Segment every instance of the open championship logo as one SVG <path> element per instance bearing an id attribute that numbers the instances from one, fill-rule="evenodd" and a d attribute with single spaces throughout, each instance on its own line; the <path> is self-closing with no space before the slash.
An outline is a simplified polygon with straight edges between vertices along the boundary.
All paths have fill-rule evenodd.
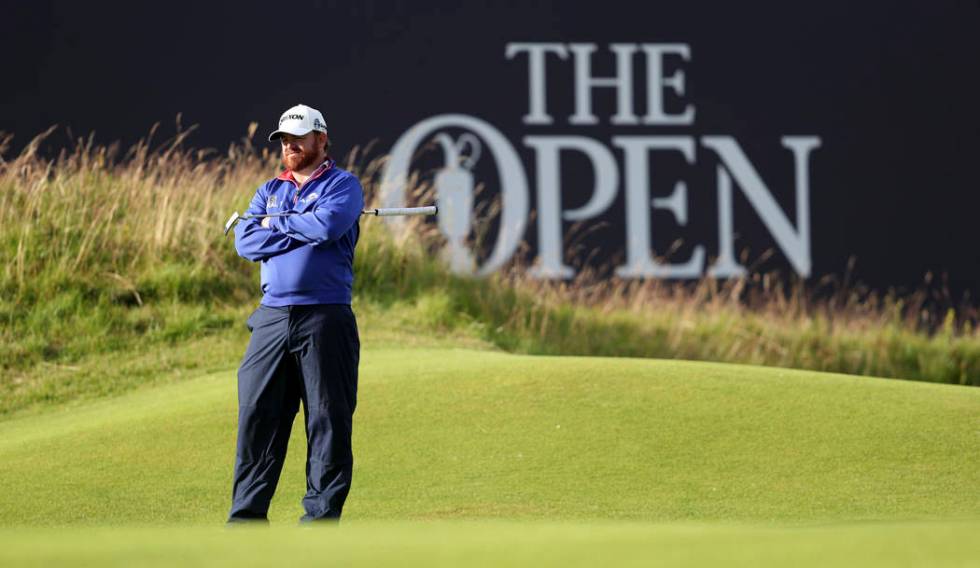
<path id="1" fill-rule="evenodd" d="M 622 151 L 624 158 L 622 177 L 614 153 L 604 143 L 584 135 L 523 136 L 522 143 L 535 152 L 538 244 L 537 259 L 529 274 L 536 278 L 567 279 L 576 274 L 563 257 L 562 221 L 583 221 L 601 216 L 614 203 L 621 178 L 625 192 L 625 262 L 616 268 L 616 275 L 625 278 L 665 277 L 670 278 L 730 277 L 745 274 L 746 268 L 736 260 L 734 238 L 733 187 L 741 190 L 797 274 L 805 277 L 811 274 L 809 199 L 809 154 L 822 143 L 818 136 L 782 136 L 779 143 L 793 155 L 796 222 L 791 222 L 737 142 L 732 136 L 620 135 L 611 137 L 612 146 Z M 394 144 L 381 182 L 383 207 L 403 207 L 413 158 L 420 147 L 435 141 L 443 153 L 444 165 L 434 179 L 440 211 L 439 226 L 447 241 L 446 254 L 454 272 L 486 276 L 506 265 L 524 239 L 530 209 L 528 178 L 513 145 L 495 126 L 477 117 L 460 114 L 443 114 L 424 119 L 407 130 Z M 617 96 L 617 112 L 609 118 L 612 125 L 632 126 L 693 125 L 696 107 L 689 102 L 681 113 L 669 113 L 663 101 L 666 92 L 682 98 L 686 89 L 683 70 L 664 75 L 664 63 L 667 56 L 690 62 L 690 47 L 686 44 L 609 44 L 609 49 L 615 56 L 617 73 L 612 77 L 593 77 L 590 64 L 597 45 L 581 43 L 510 43 L 505 52 L 507 59 L 528 56 L 528 110 L 522 121 L 528 125 L 549 125 L 555 123 L 547 108 L 546 66 L 550 59 L 568 60 L 574 64 L 574 111 L 567 123 L 584 126 L 599 124 L 592 107 L 592 89 L 615 88 Z M 691 166 L 697 162 L 700 148 L 716 162 L 718 256 L 709 267 L 704 245 L 696 245 L 687 261 L 672 264 L 655 259 L 651 244 L 651 208 L 669 212 L 679 226 L 687 225 L 687 184 L 678 180 L 671 195 L 651 199 L 649 158 L 652 152 L 677 152 Z M 487 259 L 479 267 L 464 241 L 471 230 L 474 185 L 473 164 L 488 152 L 498 172 L 501 209 L 499 234 Z M 576 209 L 561 210 L 561 152 L 577 152 L 587 158 L 595 173 L 595 183 L 588 202 Z M 646 65 L 646 115 L 634 113 L 633 60 L 638 52 Z M 466 132 L 454 141 L 446 129 L 462 129 Z M 397 226 L 405 220 L 389 216 L 386 221 Z"/>

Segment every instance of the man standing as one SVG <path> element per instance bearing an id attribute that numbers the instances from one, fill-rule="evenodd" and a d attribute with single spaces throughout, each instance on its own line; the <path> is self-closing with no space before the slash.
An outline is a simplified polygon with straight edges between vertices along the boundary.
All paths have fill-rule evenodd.
<path id="1" fill-rule="evenodd" d="M 238 373 L 239 420 L 232 505 L 228 521 L 265 520 L 283 466 L 293 420 L 302 400 L 307 431 L 307 492 L 302 501 L 305 513 L 301 521 L 339 519 L 351 484 L 353 462 L 351 445 L 352 417 L 356 406 L 359 336 L 351 304 L 354 252 L 359 233 L 358 219 L 363 207 L 363 192 L 357 177 L 337 167 L 328 155 L 329 141 L 322 113 L 304 104 L 287 109 L 269 140 L 281 142 L 283 173 L 259 187 L 248 210 L 248 214 L 295 212 L 287 217 L 268 217 L 240 222 L 235 229 L 235 248 L 243 258 L 261 263 L 262 301 L 247 323 L 252 335 Z"/>

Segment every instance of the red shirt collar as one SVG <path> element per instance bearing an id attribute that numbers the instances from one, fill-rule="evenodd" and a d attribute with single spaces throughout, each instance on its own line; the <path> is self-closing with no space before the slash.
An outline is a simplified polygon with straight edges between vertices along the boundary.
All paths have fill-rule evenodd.
<path id="1" fill-rule="evenodd" d="M 335 162 L 328 157 L 313 173 L 306 181 L 307 184 L 332 168 Z M 299 188 L 300 185 L 295 178 L 291 170 L 285 170 L 278 175 L 276 179 L 291 182 Z"/>

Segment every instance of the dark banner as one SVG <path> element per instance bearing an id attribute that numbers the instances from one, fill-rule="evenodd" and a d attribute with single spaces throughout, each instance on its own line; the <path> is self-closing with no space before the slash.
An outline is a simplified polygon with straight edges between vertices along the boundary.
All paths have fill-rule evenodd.
<path id="1" fill-rule="evenodd" d="M 518 259 L 538 278 L 568 279 L 586 269 L 626 278 L 732 276 L 759 269 L 815 279 L 846 274 L 875 288 L 916 289 L 930 272 L 957 296 L 978 293 L 980 254 L 975 244 L 980 205 L 974 162 L 980 148 L 979 5 L 949 1 L 906 5 L 823 3 L 817 5 L 625 2 L 374 2 L 285 4 L 165 4 L 18 3 L 4 8 L 0 130 L 15 133 L 15 149 L 52 124 L 62 126 L 52 144 L 94 131 L 99 142 L 132 142 L 181 113 L 185 124 L 199 124 L 189 144 L 221 148 L 243 136 L 251 120 L 270 132 L 282 111 L 298 102 L 315 106 L 325 114 L 336 156 L 374 141 L 373 153 L 391 155 L 382 175 L 385 205 L 415 204 L 405 187 L 415 173 L 430 185 L 442 208 L 438 223 L 446 239 L 445 258 L 460 273 L 488 274 Z"/>

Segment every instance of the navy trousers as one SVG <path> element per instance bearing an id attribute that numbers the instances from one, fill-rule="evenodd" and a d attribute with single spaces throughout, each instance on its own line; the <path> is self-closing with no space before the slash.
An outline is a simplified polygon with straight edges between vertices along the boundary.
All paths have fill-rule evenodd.
<path id="1" fill-rule="evenodd" d="M 319 305 L 276 307 L 260 306 L 247 321 L 252 335 L 238 373 L 239 419 L 232 502 L 229 521 L 265 519 L 282 470 L 293 421 L 301 401 L 304 408 L 307 442 L 306 478 L 307 491 L 302 501 L 305 513 L 301 520 L 339 519 L 351 484 L 353 459 L 351 446 L 352 418 L 356 404 L 359 339 L 356 320 L 349 305 Z"/>

